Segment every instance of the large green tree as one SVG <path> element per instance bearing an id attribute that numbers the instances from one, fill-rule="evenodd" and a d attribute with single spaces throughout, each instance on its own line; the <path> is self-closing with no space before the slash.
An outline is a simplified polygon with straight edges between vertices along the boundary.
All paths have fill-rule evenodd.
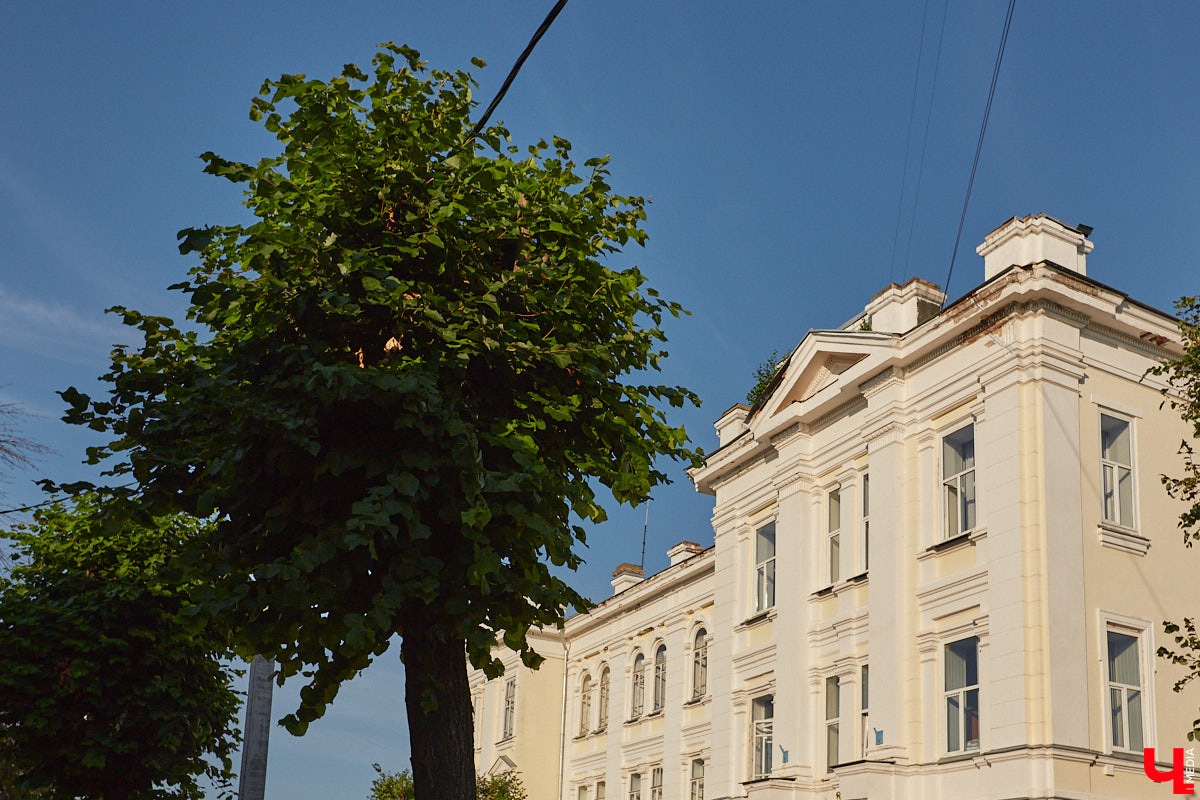
<path id="1" fill-rule="evenodd" d="M 471 137 L 472 79 L 467 73 L 429 70 L 411 48 L 383 45 L 369 75 L 352 64 L 328 82 L 291 75 L 264 84 L 250 111 L 283 145 L 279 154 L 248 165 L 205 153 L 205 171 L 242 185 L 255 223 L 184 230 L 180 250 L 201 262 L 178 288 L 190 297 L 191 329 L 131 310 L 117 310 L 144 334 L 143 346 L 114 355 L 110 397 L 100 403 L 69 389 L 70 419 L 116 435 L 90 457 L 125 456 L 113 472 L 132 474 L 140 502 L 218 520 L 192 572 L 210 587 L 202 609 L 241 632 L 246 650 L 277 660 L 281 678 L 305 671 L 300 707 L 283 721 L 296 734 L 321 715 L 343 683 L 385 651 L 393 634 L 401 634 L 415 785 L 425 797 L 473 797 L 472 727 L 464 657 L 494 675 L 502 668 L 489 652 L 498 637 L 537 665 L 524 635 L 532 625 L 554 626 L 587 602 L 549 569 L 578 566 L 585 522 L 606 518 L 596 493 L 602 488 L 619 502 L 640 503 L 666 476 L 656 464 L 660 456 L 694 460 L 683 429 L 668 424 L 663 408 L 697 401 L 686 389 L 640 382 L 663 358 L 661 320 L 682 309 L 659 298 L 636 268 L 609 266 L 623 246 L 643 242 L 644 200 L 611 192 L 605 157 L 573 162 L 568 141 L 539 142 L 521 151 L 499 125 Z"/>
<path id="2" fill-rule="evenodd" d="M 1200 438 L 1200 297 L 1183 297 L 1175 304 L 1180 316 L 1179 326 L 1184 352 L 1179 359 L 1168 361 L 1150 372 L 1167 378 L 1168 388 L 1164 393 L 1165 400 L 1192 428 L 1192 439 L 1181 441 L 1180 452 L 1183 459 L 1183 469 L 1181 475 L 1161 477 L 1168 495 L 1185 503 L 1179 519 L 1185 543 L 1189 548 L 1200 539 L 1200 462 L 1195 458 L 1194 441 Z M 1157 654 L 1185 668 L 1185 676 L 1175 684 L 1176 692 L 1200 676 L 1200 635 L 1197 618 L 1186 617 L 1177 622 L 1164 622 L 1165 633 L 1172 635 L 1173 646 L 1159 648 Z M 1200 740 L 1200 717 L 1193 722 L 1193 730 L 1187 735 L 1190 740 Z"/>
<path id="3" fill-rule="evenodd" d="M 238 741 L 236 713 L 239 705 L 222 635 L 197 627 L 188 613 L 191 582 L 178 580 L 169 565 L 204 528 L 197 520 L 177 515 L 139 521 L 132 508 L 83 494 L 70 503 L 38 508 L 31 522 L 12 527 L 3 534 L 13 542 L 11 570 L 0 579 L 0 729 L 4 729 L 7 796 L 104 800 L 203 799 L 199 776 L 227 789 Z"/>

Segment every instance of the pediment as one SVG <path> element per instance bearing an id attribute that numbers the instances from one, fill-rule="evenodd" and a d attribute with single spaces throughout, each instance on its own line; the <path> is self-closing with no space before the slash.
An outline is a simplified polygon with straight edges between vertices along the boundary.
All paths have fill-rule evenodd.
<path id="1" fill-rule="evenodd" d="M 764 405 L 759 419 L 764 420 L 776 416 L 794 403 L 801 403 L 828 393 L 839 394 L 844 387 L 838 387 L 841 376 L 875 352 L 882 341 L 864 341 L 845 331 L 811 333 L 792 354 L 786 370 Z"/>
<path id="2" fill-rule="evenodd" d="M 511 772 L 516 769 L 516 764 L 505 755 L 501 755 L 496 760 L 492 766 L 488 771 L 488 775 L 493 776 L 497 776 Z"/>

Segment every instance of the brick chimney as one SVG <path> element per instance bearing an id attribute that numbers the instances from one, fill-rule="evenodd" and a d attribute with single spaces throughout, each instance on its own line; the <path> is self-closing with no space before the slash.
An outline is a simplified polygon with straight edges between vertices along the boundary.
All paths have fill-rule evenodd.
<path id="1" fill-rule="evenodd" d="M 984 241 L 975 251 L 984 258 L 985 280 L 989 280 L 1012 265 L 1023 266 L 1047 261 L 1086 276 L 1086 256 L 1093 248 L 1093 243 L 1085 237 L 1092 231 L 1088 226 L 1071 227 L 1043 213 L 1019 218 L 1012 218 L 987 235 Z"/>
<path id="2" fill-rule="evenodd" d="M 641 582 L 644 578 L 644 571 L 642 567 L 628 563 L 622 563 L 612 572 L 613 578 L 611 582 L 615 595 Z"/>

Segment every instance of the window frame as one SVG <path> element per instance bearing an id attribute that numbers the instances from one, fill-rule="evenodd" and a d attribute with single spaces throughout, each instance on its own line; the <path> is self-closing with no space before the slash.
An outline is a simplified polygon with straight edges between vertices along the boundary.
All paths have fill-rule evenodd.
<path id="1" fill-rule="evenodd" d="M 592 705 L 591 700 L 592 682 L 590 673 L 584 672 L 580 680 L 580 702 L 579 706 L 580 714 L 579 736 L 585 736 L 592 730 L 591 723 L 591 717 Z"/>
<path id="2" fill-rule="evenodd" d="M 778 537 L 775 518 L 756 526 L 753 532 L 751 545 L 754 564 L 752 587 L 752 607 L 755 614 L 768 612 L 775 607 L 775 572 Z M 759 539 L 768 528 L 770 528 L 771 554 L 768 558 L 759 558 Z"/>
<path id="3" fill-rule="evenodd" d="M 773 748 L 774 692 L 752 698 L 750 718 L 751 724 L 750 748 L 751 762 L 751 780 L 757 780 L 769 777 L 773 769 Z M 765 709 L 763 719 L 755 719 L 755 711 L 759 708 Z M 770 716 L 765 716 L 766 710 L 770 710 Z"/>
<path id="4" fill-rule="evenodd" d="M 516 677 L 505 681 L 504 696 L 504 702 L 501 721 L 501 742 L 506 742 L 513 739 L 515 730 L 515 709 L 516 687 Z"/>
<path id="5" fill-rule="evenodd" d="M 666 647 L 665 643 L 660 643 L 654 649 L 654 664 L 651 714 L 657 714 L 663 712 L 666 702 L 667 678 Z"/>
<path id="6" fill-rule="evenodd" d="M 1139 505 L 1138 498 L 1136 432 L 1135 419 L 1129 415 L 1120 413 L 1106 407 L 1100 407 L 1097 419 L 1098 445 L 1100 468 L 1099 486 L 1100 504 L 1100 516 L 1102 524 L 1130 531 L 1139 530 L 1138 519 Z M 1105 434 L 1104 417 L 1125 424 L 1128 433 L 1129 445 L 1129 464 L 1123 464 L 1106 456 L 1104 444 Z M 1119 482 L 1119 469 L 1128 469 L 1130 486 L 1130 520 L 1129 524 L 1120 521 L 1123 505 L 1120 499 Z M 1106 472 L 1110 467 L 1113 471 L 1114 478 L 1112 499 L 1115 518 L 1109 518 L 1106 497 Z"/>
<path id="7" fill-rule="evenodd" d="M 842 509 L 841 486 L 836 486 L 826 492 L 825 496 L 826 502 L 825 563 L 825 577 L 829 585 L 837 584 L 841 577 L 841 546 Z"/>
<path id="8" fill-rule="evenodd" d="M 826 676 L 824 683 L 825 712 L 824 723 L 825 774 L 832 774 L 835 768 L 840 762 L 841 679 L 839 675 Z"/>
<path id="9" fill-rule="evenodd" d="M 645 654 L 639 651 L 633 657 L 631 679 L 631 693 L 630 720 L 640 719 L 645 710 Z"/>
<path id="10" fill-rule="evenodd" d="M 1151 621 L 1106 611 L 1100 609 L 1098 629 L 1099 666 L 1102 690 L 1102 700 L 1105 752 L 1141 755 L 1142 750 L 1133 750 L 1127 746 L 1117 747 L 1114 742 L 1112 726 L 1111 683 L 1109 679 L 1109 664 L 1108 633 L 1112 632 L 1133 637 L 1137 640 L 1141 701 L 1142 748 L 1153 748 L 1157 746 L 1156 736 L 1157 726 L 1154 692 L 1154 678 L 1156 643 L 1154 637 L 1154 625 Z"/>
<path id="11" fill-rule="evenodd" d="M 594 796 L 595 800 L 606 800 L 606 781 L 600 780 L 596 782 L 594 790 Z"/>
<path id="12" fill-rule="evenodd" d="M 610 667 L 606 664 L 602 664 L 598 684 L 597 718 L 595 732 L 607 731 L 610 700 Z"/>
<path id="13" fill-rule="evenodd" d="M 977 754 L 983 751 L 983 723 L 982 692 L 983 674 L 981 653 L 984 642 L 979 634 L 943 641 L 941 648 L 941 698 L 939 718 L 942 724 L 942 733 L 938 736 L 942 743 L 941 751 L 948 756 Z M 974 639 L 974 655 L 975 683 L 967 683 L 953 689 L 947 688 L 947 654 L 952 646 Z M 975 720 L 978 731 L 974 747 L 969 747 L 967 698 L 970 692 L 975 692 Z M 953 697 L 958 697 L 957 724 L 958 740 L 955 747 L 951 748 L 949 739 L 950 701 Z"/>
<path id="14" fill-rule="evenodd" d="M 651 769 L 651 779 L 649 800 L 662 800 L 663 794 L 663 769 L 660 765 Z"/>
<path id="15" fill-rule="evenodd" d="M 942 517 L 942 540 L 946 541 L 976 530 L 979 526 L 978 460 L 976 456 L 976 422 L 972 420 L 956 427 L 938 438 L 941 444 L 939 452 L 941 513 Z M 971 465 L 951 475 L 945 474 L 948 468 L 946 454 L 950 439 L 968 429 L 971 429 Z M 970 502 L 973 506 L 973 524 L 967 527 L 964 520 L 962 503 L 964 482 L 969 474 L 971 497 Z M 954 518 L 955 526 L 951 527 L 951 488 L 956 498 Z"/>
<path id="16" fill-rule="evenodd" d="M 865 573 L 869 571 L 869 551 L 870 537 L 869 533 L 870 503 L 870 476 L 869 471 L 863 473 L 860 482 L 860 499 L 859 503 L 860 517 L 860 535 L 859 539 L 861 572 Z"/>
<path id="17" fill-rule="evenodd" d="M 705 767 L 706 766 L 704 758 L 696 758 L 691 760 L 690 764 L 689 783 L 689 800 L 704 800 Z"/>
<path id="18" fill-rule="evenodd" d="M 692 693 L 691 698 L 694 702 L 707 696 L 708 649 L 708 636 L 706 627 L 701 626 L 696 629 L 693 639 L 692 664 Z"/>
<path id="19" fill-rule="evenodd" d="M 860 733 L 861 741 L 860 756 L 865 759 L 870 746 L 869 735 L 870 731 L 869 718 L 869 664 L 863 664 L 859 670 L 859 699 Z"/>
<path id="20" fill-rule="evenodd" d="M 641 774 L 636 772 L 630 774 L 629 779 L 629 792 L 628 796 L 629 800 L 641 800 Z"/>

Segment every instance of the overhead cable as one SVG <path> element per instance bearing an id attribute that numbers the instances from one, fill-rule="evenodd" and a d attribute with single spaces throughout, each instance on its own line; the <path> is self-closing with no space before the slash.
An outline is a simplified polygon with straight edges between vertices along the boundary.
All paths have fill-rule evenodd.
<path id="1" fill-rule="evenodd" d="M 889 284 L 894 280 L 894 270 L 898 237 L 902 214 L 903 202 L 906 187 L 907 169 L 913 121 L 917 96 L 918 83 L 923 55 L 928 5 L 928 0 L 925 0 L 925 6 L 923 12 L 917 63 L 914 77 L 910 115 L 908 123 L 902 173 L 902 179 L 898 203 L 896 225 L 893 240 L 893 245 L 889 275 Z"/>

